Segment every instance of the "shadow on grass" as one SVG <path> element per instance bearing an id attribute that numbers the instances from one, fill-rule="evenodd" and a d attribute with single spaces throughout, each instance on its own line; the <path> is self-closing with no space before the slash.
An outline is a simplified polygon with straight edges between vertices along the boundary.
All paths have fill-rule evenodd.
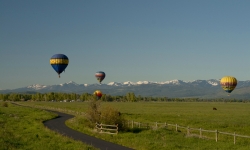
<path id="1" fill-rule="evenodd" d="M 143 131 L 147 130 L 149 129 L 137 128 L 129 128 L 131 129 L 127 129 L 126 132 L 139 133 Z"/>

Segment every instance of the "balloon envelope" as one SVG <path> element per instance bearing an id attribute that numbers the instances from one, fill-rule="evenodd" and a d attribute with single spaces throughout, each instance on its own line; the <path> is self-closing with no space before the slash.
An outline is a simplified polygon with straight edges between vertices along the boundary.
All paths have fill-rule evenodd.
<path id="1" fill-rule="evenodd" d="M 230 93 L 234 90 L 237 85 L 237 79 L 234 77 L 230 76 L 226 76 L 224 77 L 220 80 L 221 87 L 224 89 L 222 90 L 224 90 L 229 93 Z"/>
<path id="2" fill-rule="evenodd" d="M 67 56 L 63 54 L 56 54 L 52 56 L 50 60 L 50 63 L 54 70 L 58 73 L 58 74 L 60 78 L 60 74 L 64 71 L 65 71 L 66 67 L 68 66 L 69 60 Z"/>
<path id="3" fill-rule="evenodd" d="M 93 94 L 99 99 L 102 97 L 102 92 L 100 90 L 96 90 Z"/>
<path id="4" fill-rule="evenodd" d="M 105 77 L 106 76 L 104 72 L 103 71 L 99 71 L 95 73 L 95 76 L 96 78 L 99 82 L 100 84 L 102 81 Z"/>

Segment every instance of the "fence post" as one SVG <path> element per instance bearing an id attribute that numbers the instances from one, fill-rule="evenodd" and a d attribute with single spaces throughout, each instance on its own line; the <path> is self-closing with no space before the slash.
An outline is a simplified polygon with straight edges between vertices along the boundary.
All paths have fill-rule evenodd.
<path id="1" fill-rule="evenodd" d="M 101 132 L 100 130 L 101 134 L 102 132 L 102 122 L 100 125 L 101 129 L 100 127 Z"/>
<path id="2" fill-rule="evenodd" d="M 140 121 L 138 124 L 138 125 L 140 129 Z"/>
<path id="3" fill-rule="evenodd" d="M 176 131 L 178 131 L 178 125 L 176 123 Z"/>
<path id="4" fill-rule="evenodd" d="M 200 138 L 202 138 L 202 129 L 200 127 Z"/>
<path id="5" fill-rule="evenodd" d="M 215 136 L 216 139 L 216 143 L 218 140 L 218 130 L 215 130 L 216 134 L 216 138 Z"/>
<path id="6" fill-rule="evenodd" d="M 115 126 L 117 127 L 116 134 L 118 134 L 118 124 Z"/>
<path id="7" fill-rule="evenodd" d="M 96 127 L 98 133 L 99 131 L 98 123 L 96 121 Z"/>
<path id="8" fill-rule="evenodd" d="M 236 135 L 234 131 L 234 145 L 236 142 Z"/>
<path id="9" fill-rule="evenodd" d="M 190 132 L 189 125 L 187 128 L 187 134 L 189 137 Z"/>

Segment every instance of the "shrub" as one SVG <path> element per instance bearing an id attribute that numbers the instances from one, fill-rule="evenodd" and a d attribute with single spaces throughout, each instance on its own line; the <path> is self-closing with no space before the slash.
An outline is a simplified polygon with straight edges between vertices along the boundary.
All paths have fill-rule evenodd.
<path id="1" fill-rule="evenodd" d="M 124 130 L 125 128 L 125 120 L 122 116 L 122 115 L 119 111 L 114 108 L 113 108 L 110 106 L 108 106 L 101 108 L 100 103 L 100 101 L 94 100 L 92 100 L 89 105 L 89 107 L 87 111 L 87 119 L 93 124 L 89 127 L 94 127 L 95 125 L 95 123 L 101 123 L 110 125 L 114 125 L 118 124 L 119 131 L 120 130 Z"/>
<path id="2" fill-rule="evenodd" d="M 122 115 L 119 111 L 114 108 L 111 107 L 111 106 L 107 106 L 101 109 L 100 120 L 99 122 L 102 123 L 110 125 L 114 125 L 118 124 L 119 131 L 120 130 L 124 130 L 125 128 L 125 123 L 124 125 L 125 120 L 122 116 Z"/>
<path id="3" fill-rule="evenodd" d="M 3 102 L 2 105 L 4 107 L 8 107 L 8 103 L 7 102 Z"/>
<path id="4" fill-rule="evenodd" d="M 99 112 L 100 106 L 100 101 L 95 100 L 91 100 L 89 106 L 89 107 L 86 113 L 87 114 L 87 118 L 92 124 L 93 122 L 93 127 L 95 123 L 100 121 L 100 110 Z"/>

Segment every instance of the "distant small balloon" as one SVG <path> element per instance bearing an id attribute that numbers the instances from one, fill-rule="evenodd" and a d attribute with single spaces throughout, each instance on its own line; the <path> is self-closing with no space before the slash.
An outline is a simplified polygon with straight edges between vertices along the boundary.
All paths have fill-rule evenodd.
<path id="1" fill-rule="evenodd" d="M 93 94 L 98 98 L 96 99 L 100 99 L 102 96 L 102 92 L 100 90 L 96 90 Z"/>
<path id="2" fill-rule="evenodd" d="M 230 76 L 227 76 L 223 77 L 220 81 L 221 87 L 224 88 L 222 89 L 228 93 L 230 93 L 234 90 L 237 85 L 237 79 L 234 77 Z"/>
<path id="3" fill-rule="evenodd" d="M 100 85 L 101 83 L 105 77 L 106 75 L 103 71 L 99 71 L 95 73 L 95 75 L 96 79 L 99 81 Z"/>
<path id="4" fill-rule="evenodd" d="M 60 79 L 60 75 L 64 70 L 65 72 L 66 67 L 68 66 L 69 60 L 67 56 L 63 54 L 56 54 L 52 56 L 50 60 L 50 63 L 53 68 L 58 74 L 58 75 Z"/>

